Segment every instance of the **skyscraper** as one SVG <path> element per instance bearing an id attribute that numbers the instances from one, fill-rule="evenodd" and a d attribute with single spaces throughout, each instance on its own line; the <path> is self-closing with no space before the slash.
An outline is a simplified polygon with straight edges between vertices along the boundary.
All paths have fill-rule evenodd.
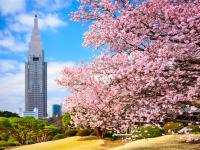
<path id="1" fill-rule="evenodd" d="M 25 65 L 25 111 L 28 112 L 34 111 L 34 107 L 38 109 L 38 117 L 41 118 L 47 117 L 47 64 L 44 60 L 44 50 L 43 50 L 38 27 L 38 20 L 37 15 L 35 15 L 34 22 L 34 27 L 32 31 L 31 40 L 29 46 L 28 56 L 28 60 Z"/>

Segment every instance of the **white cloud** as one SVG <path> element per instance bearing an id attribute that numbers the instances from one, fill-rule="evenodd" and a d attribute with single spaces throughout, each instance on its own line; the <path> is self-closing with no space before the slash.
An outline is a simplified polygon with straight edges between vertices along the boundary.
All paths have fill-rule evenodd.
<path id="1" fill-rule="evenodd" d="M 35 0 L 35 3 L 37 8 L 41 8 L 46 10 L 48 11 L 57 10 L 67 7 L 69 7 L 72 1 L 73 0 Z"/>
<path id="2" fill-rule="evenodd" d="M 65 66 L 71 67 L 75 65 L 74 62 L 70 62 L 70 61 L 68 62 L 52 62 L 48 63 L 48 68 L 47 73 L 48 71 L 48 77 L 50 80 L 48 81 L 49 85 L 48 87 L 48 91 L 51 92 L 56 91 L 54 90 L 59 89 L 63 91 L 64 90 L 63 87 L 62 87 L 55 82 L 55 80 L 59 78 L 60 75 L 62 70 L 64 67 Z"/>
<path id="3" fill-rule="evenodd" d="M 30 14 L 28 14 L 22 13 L 24 14 L 19 14 L 10 18 L 8 22 L 9 24 L 7 29 L 0 31 L 0 48 L 13 52 L 23 52 L 28 50 L 28 44 L 30 41 L 30 37 L 31 33 L 34 23 L 34 15 Z M 53 31 L 60 27 L 68 25 L 67 24 L 67 23 L 60 19 L 58 15 L 54 14 L 45 14 L 47 15 L 41 14 L 41 16 L 39 16 L 39 27 L 41 30 L 52 29 Z M 23 33 L 24 34 L 19 34 L 19 33 Z"/>
<path id="4" fill-rule="evenodd" d="M 67 25 L 66 24 L 66 22 L 62 21 L 58 16 L 58 15 L 53 14 L 50 14 L 46 15 L 43 19 L 39 19 L 39 22 L 42 22 L 39 24 L 41 27 L 41 29 L 51 28 L 52 29 L 57 28 L 63 26 Z"/>
<path id="5" fill-rule="evenodd" d="M 16 61 L 12 60 L 0 60 L 0 73 L 5 73 L 11 71 L 15 71 L 17 69 L 19 68 L 16 68 L 18 64 Z"/>
<path id="6" fill-rule="evenodd" d="M 0 93 L 0 110 L 7 110 L 15 112 L 17 112 L 18 108 L 20 108 L 20 107 L 24 109 L 24 95 L 25 85 L 24 87 L 25 82 L 24 63 L 15 61 L 13 60 L 1 60 L 0 63 Z M 48 88 L 47 86 L 48 92 L 48 114 L 52 115 L 51 114 L 52 104 L 61 104 L 67 95 L 69 94 L 64 87 L 59 86 L 55 81 L 60 75 L 60 73 L 64 66 L 68 66 L 70 67 L 76 65 L 72 62 L 61 62 L 53 61 L 55 62 L 50 62 L 49 61 L 47 71 L 48 69 Z"/>
<path id="7" fill-rule="evenodd" d="M 25 14 L 20 14 L 14 17 L 14 19 L 13 23 L 10 24 L 9 29 L 16 32 L 31 32 L 34 24 L 34 15 L 32 14 L 27 14 L 23 13 Z M 64 26 L 68 25 L 67 24 L 66 22 L 60 19 L 58 15 L 54 14 L 41 14 L 40 16 L 39 14 L 38 24 L 39 22 L 39 27 L 41 30 L 50 29 L 55 29 Z"/>
<path id="8" fill-rule="evenodd" d="M 12 52 L 24 52 L 27 48 L 27 46 L 25 42 L 21 41 L 15 37 L 10 33 L 2 33 L 2 38 L 0 38 L 0 47 L 2 47 L 8 49 Z"/>
<path id="9" fill-rule="evenodd" d="M 0 14 L 6 15 L 9 14 L 13 14 L 17 12 L 21 12 L 24 11 L 25 7 L 25 0 L 0 0 Z"/>
<path id="10" fill-rule="evenodd" d="M 18 107 L 24 107 L 24 83 L 24 69 L 23 64 L 16 61 L 10 60 L 1 60 L 0 64 L 1 66 L 1 70 L 0 68 L 1 73 L 0 80 L 0 96 L 0 110 L 5 110 L 14 111 L 16 112 Z M 7 67 L 9 68 L 6 68 Z"/>

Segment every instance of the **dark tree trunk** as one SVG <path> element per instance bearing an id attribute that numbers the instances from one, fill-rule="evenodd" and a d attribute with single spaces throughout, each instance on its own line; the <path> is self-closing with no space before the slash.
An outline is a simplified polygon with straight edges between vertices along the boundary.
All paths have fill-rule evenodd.
<path id="1" fill-rule="evenodd" d="M 103 135 L 100 127 L 96 127 L 95 130 L 96 130 L 96 134 L 98 138 L 102 138 L 102 134 Z"/>

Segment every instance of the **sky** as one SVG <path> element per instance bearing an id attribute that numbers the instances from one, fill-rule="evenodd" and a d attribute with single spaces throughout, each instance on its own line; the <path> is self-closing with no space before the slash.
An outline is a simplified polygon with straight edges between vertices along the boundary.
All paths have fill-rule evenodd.
<path id="1" fill-rule="evenodd" d="M 79 4 L 74 0 L 0 0 L 0 110 L 5 111 L 5 110 L 15 112 L 21 107 L 24 111 L 25 95 L 25 76 L 24 67 L 27 60 L 28 44 L 29 46 L 31 32 L 33 27 L 34 15 L 37 14 L 39 19 L 39 23 L 40 33 L 45 54 L 45 60 L 48 64 L 48 76 L 47 74 L 48 82 L 48 113 L 51 117 L 52 109 L 52 104 L 62 104 L 63 102 L 70 93 L 65 88 L 58 85 L 55 81 L 62 74 L 60 74 L 64 66 L 72 67 L 78 65 L 81 61 L 90 62 L 92 58 L 97 52 L 82 46 L 84 32 L 88 31 L 88 24 L 73 22 L 70 17 L 70 12 L 75 11 Z"/>

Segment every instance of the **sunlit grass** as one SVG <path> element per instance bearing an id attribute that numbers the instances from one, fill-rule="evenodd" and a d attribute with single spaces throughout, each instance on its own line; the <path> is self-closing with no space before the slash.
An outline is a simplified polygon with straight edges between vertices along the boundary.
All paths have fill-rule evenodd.
<path id="1" fill-rule="evenodd" d="M 200 143 L 198 144 L 190 144 L 185 142 L 186 138 L 190 135 L 167 135 L 165 136 L 155 138 L 145 139 L 144 139 L 131 142 L 119 147 L 112 149 L 115 150 L 200 150 Z M 200 135 L 191 135 L 196 137 L 196 136 L 200 137 Z"/>
<path id="2" fill-rule="evenodd" d="M 168 135 L 160 137 L 147 139 L 145 139 L 139 140 L 128 143 L 124 145 L 122 143 L 120 140 L 114 141 L 115 142 L 105 139 L 98 139 L 95 137 L 79 137 L 77 136 L 55 141 L 45 142 L 31 145 L 23 146 L 16 148 L 12 149 L 15 150 L 199 150 L 200 148 L 200 143 L 198 144 L 192 144 L 184 143 L 185 139 L 189 136 L 187 135 Z M 199 136 L 200 138 L 200 135 L 192 135 L 195 136 Z"/>
<path id="3" fill-rule="evenodd" d="M 110 141 L 110 140 L 97 139 L 96 137 L 83 137 L 75 136 L 77 137 L 64 138 L 66 139 L 58 140 L 54 141 L 46 142 L 35 144 L 24 146 L 19 147 L 12 150 L 107 150 L 107 148 L 110 148 L 116 145 L 120 145 L 118 143 Z"/>

